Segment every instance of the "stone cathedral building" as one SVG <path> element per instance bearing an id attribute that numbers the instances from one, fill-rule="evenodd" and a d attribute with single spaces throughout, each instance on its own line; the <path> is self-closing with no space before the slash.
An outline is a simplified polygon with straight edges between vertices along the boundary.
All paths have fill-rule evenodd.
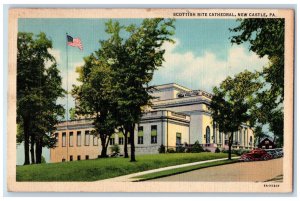
<path id="1" fill-rule="evenodd" d="M 193 144 L 197 141 L 206 149 L 213 151 L 218 147 L 224 149 L 228 149 L 228 135 L 220 132 L 216 124 L 211 117 L 210 104 L 212 96 L 211 94 L 201 90 L 192 90 L 174 83 L 157 86 L 153 96 L 158 97 L 153 102 L 153 104 L 149 111 L 145 112 L 140 123 L 136 125 L 135 138 L 136 154 L 157 154 L 160 146 L 163 145 L 168 149 L 174 149 L 185 144 Z M 57 140 L 56 147 L 50 150 L 50 158 L 51 162 L 56 162 L 78 160 L 82 160 L 98 158 L 101 152 L 101 148 L 100 139 L 90 134 L 93 129 L 92 119 L 81 119 L 74 121 L 68 121 L 62 122 L 57 125 L 57 131 L 54 133 Z M 241 148 L 246 149 L 250 149 L 254 148 L 254 135 L 252 130 L 245 124 L 240 127 L 238 132 L 234 133 L 233 140 L 233 148 L 237 149 Z M 125 139 L 121 133 L 116 133 L 110 138 L 108 152 L 110 154 L 110 147 L 115 144 L 119 144 L 121 151 L 123 155 L 123 146 Z M 130 153 L 130 144 L 128 148 Z"/>

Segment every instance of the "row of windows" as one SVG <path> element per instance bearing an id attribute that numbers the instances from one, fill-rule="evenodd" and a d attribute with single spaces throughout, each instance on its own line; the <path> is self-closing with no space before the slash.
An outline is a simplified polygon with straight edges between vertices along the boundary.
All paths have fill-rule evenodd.
<path id="1" fill-rule="evenodd" d="M 156 125 L 152 125 L 151 128 L 151 144 L 156 144 L 157 142 L 157 127 Z M 143 128 L 142 126 L 138 128 L 138 144 L 142 144 L 144 143 L 143 136 Z M 84 144 L 85 146 L 89 146 L 90 144 L 90 131 L 85 131 L 84 140 Z M 81 147 L 82 143 L 81 131 L 77 131 L 76 140 L 76 145 Z M 74 136 L 73 132 L 70 132 L 69 135 L 69 146 L 72 147 L 74 146 Z M 67 143 L 66 138 L 66 132 L 63 132 L 62 135 L 62 146 L 65 147 Z M 95 135 L 93 138 L 93 144 L 94 146 L 98 146 L 98 139 Z M 124 143 L 124 137 L 119 137 L 119 145 L 123 145 Z M 60 145 L 59 144 L 58 135 L 60 134 L 56 133 L 55 134 L 56 142 L 56 146 Z M 109 144 L 112 145 L 116 144 L 115 143 L 115 139 L 114 138 L 110 138 Z M 128 136 L 127 142 L 128 144 L 130 143 L 130 139 Z"/>
<path id="2" fill-rule="evenodd" d="M 118 143 L 119 145 L 123 145 L 124 143 L 124 137 L 119 137 L 118 139 Z M 115 138 L 110 138 L 109 143 L 110 145 L 114 145 L 115 143 Z M 131 143 L 130 142 L 130 137 L 128 137 L 127 140 L 127 144 Z"/>
<path id="3" fill-rule="evenodd" d="M 84 140 L 84 145 L 86 146 L 90 146 L 90 131 L 85 131 Z M 75 143 L 78 147 L 82 145 L 82 142 L 81 131 L 77 131 L 76 139 L 76 143 Z M 74 136 L 73 132 L 69 132 L 69 146 L 72 147 L 74 146 Z M 64 133 L 63 131 L 62 136 L 62 145 L 64 148 L 67 144 L 66 137 L 67 136 L 65 131 Z M 93 137 L 93 144 L 94 146 L 98 146 L 98 137 L 94 136 Z M 56 142 L 56 146 L 60 145 L 59 144 L 59 140 L 58 133 L 55 133 Z"/>
<path id="4" fill-rule="evenodd" d="M 73 161 L 73 155 L 71 155 L 70 154 L 69 161 Z M 81 155 L 77 155 L 77 159 L 78 161 L 81 160 Z M 89 155 L 85 155 L 85 160 L 89 160 Z M 65 162 L 65 160 L 63 157 L 62 162 Z"/>
<path id="5" fill-rule="evenodd" d="M 157 136 L 151 136 L 151 144 L 157 144 Z M 136 143 L 140 144 L 144 144 L 143 136 L 138 136 L 138 142 Z M 119 143 L 117 144 L 122 145 L 124 144 L 124 137 L 119 137 L 118 141 Z M 115 143 L 115 138 L 110 138 L 109 144 L 112 145 L 116 144 Z M 128 144 L 130 143 L 130 138 L 128 137 L 127 145 Z"/>
<path id="6" fill-rule="evenodd" d="M 151 128 L 151 144 L 157 144 L 157 125 L 152 125 Z M 144 137 L 143 126 L 139 126 L 138 129 L 138 139 L 137 143 L 140 144 L 144 144 Z M 119 143 L 117 144 L 122 145 L 124 144 L 124 137 L 119 137 Z M 110 145 L 114 145 L 115 143 L 115 138 L 113 137 L 111 137 L 109 143 Z M 127 142 L 128 144 L 130 143 L 130 139 L 128 136 Z"/>

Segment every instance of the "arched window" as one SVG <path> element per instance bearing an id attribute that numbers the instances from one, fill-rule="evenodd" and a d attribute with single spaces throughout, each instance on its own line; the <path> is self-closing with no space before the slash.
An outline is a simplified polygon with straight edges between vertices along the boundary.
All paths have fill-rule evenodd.
<path id="1" fill-rule="evenodd" d="M 209 144 L 210 142 L 210 128 L 208 125 L 206 128 L 206 144 Z"/>

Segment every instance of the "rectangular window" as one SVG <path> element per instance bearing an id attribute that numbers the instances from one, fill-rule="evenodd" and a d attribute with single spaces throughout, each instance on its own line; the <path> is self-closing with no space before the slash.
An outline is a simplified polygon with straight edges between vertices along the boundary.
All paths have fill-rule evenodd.
<path id="1" fill-rule="evenodd" d="M 70 161 L 73 161 L 73 157 L 74 156 L 70 155 Z"/>
<path id="2" fill-rule="evenodd" d="M 86 155 L 85 158 L 87 160 L 89 160 L 89 155 Z"/>
<path id="3" fill-rule="evenodd" d="M 59 141 L 58 143 L 59 140 L 58 135 L 60 134 L 56 133 L 55 134 L 55 138 L 56 142 L 55 140 L 55 146 L 59 146 Z"/>
<path id="4" fill-rule="evenodd" d="M 89 146 L 90 144 L 90 133 L 87 129 L 87 131 L 85 131 L 85 146 Z"/>
<path id="5" fill-rule="evenodd" d="M 81 161 L 81 156 L 79 154 L 77 157 L 78 162 L 80 159 Z"/>
<path id="6" fill-rule="evenodd" d="M 143 138 L 144 134 L 143 130 L 143 126 L 139 126 L 141 127 L 138 127 L 138 144 L 143 144 Z"/>
<path id="7" fill-rule="evenodd" d="M 151 128 L 151 144 L 156 144 L 157 142 L 157 125 L 152 125 Z"/>
<path id="8" fill-rule="evenodd" d="M 73 132 L 70 132 L 69 135 L 69 146 L 72 147 L 73 147 Z"/>
<path id="9" fill-rule="evenodd" d="M 66 145 L 66 132 L 63 132 L 62 135 L 62 146 L 65 147 Z"/>
<path id="10" fill-rule="evenodd" d="M 124 137 L 119 137 L 119 145 L 123 145 L 124 143 Z"/>
<path id="11" fill-rule="evenodd" d="M 110 146 L 111 145 L 114 145 L 115 143 L 115 138 L 113 137 L 111 137 L 109 141 Z"/>
<path id="12" fill-rule="evenodd" d="M 143 144 L 143 136 L 138 136 L 138 144 Z"/>
<path id="13" fill-rule="evenodd" d="M 176 145 L 181 145 L 181 133 L 178 133 L 177 131 L 176 136 Z"/>
<path id="14" fill-rule="evenodd" d="M 156 144 L 157 142 L 157 136 L 151 136 L 151 144 Z"/>
<path id="15" fill-rule="evenodd" d="M 98 137 L 97 136 L 93 136 L 93 144 L 94 146 L 98 146 Z"/>
<path id="16" fill-rule="evenodd" d="M 138 136 L 143 136 L 143 126 L 139 126 L 138 129 Z"/>
<path id="17" fill-rule="evenodd" d="M 81 131 L 77 131 L 77 145 L 78 147 L 81 146 Z"/>
<path id="18" fill-rule="evenodd" d="M 118 143 L 119 145 L 123 145 L 124 143 L 124 135 L 122 131 L 120 131 L 117 133 L 118 137 Z"/>

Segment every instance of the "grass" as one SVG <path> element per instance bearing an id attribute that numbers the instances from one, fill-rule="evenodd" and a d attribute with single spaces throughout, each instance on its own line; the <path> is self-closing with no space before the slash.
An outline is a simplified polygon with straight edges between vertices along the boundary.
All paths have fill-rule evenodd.
<path id="1" fill-rule="evenodd" d="M 222 153 L 215 153 L 204 152 L 200 153 L 178 153 L 166 154 L 144 155 L 136 157 L 137 162 L 129 162 L 129 159 L 121 158 L 106 158 L 59 163 L 38 164 L 34 165 L 17 166 L 16 179 L 18 181 L 93 181 L 105 179 L 124 175 L 164 167 L 188 163 L 222 158 L 226 158 L 228 154 Z"/>
<path id="2" fill-rule="evenodd" d="M 135 177 L 133 177 L 138 179 L 135 181 L 143 181 L 155 179 L 164 177 L 178 174 L 187 172 L 204 168 L 222 165 L 234 163 L 238 162 L 238 159 L 234 159 L 232 160 L 228 160 L 211 162 L 185 167 L 168 170 L 166 170 L 158 172 L 151 173 Z"/>

